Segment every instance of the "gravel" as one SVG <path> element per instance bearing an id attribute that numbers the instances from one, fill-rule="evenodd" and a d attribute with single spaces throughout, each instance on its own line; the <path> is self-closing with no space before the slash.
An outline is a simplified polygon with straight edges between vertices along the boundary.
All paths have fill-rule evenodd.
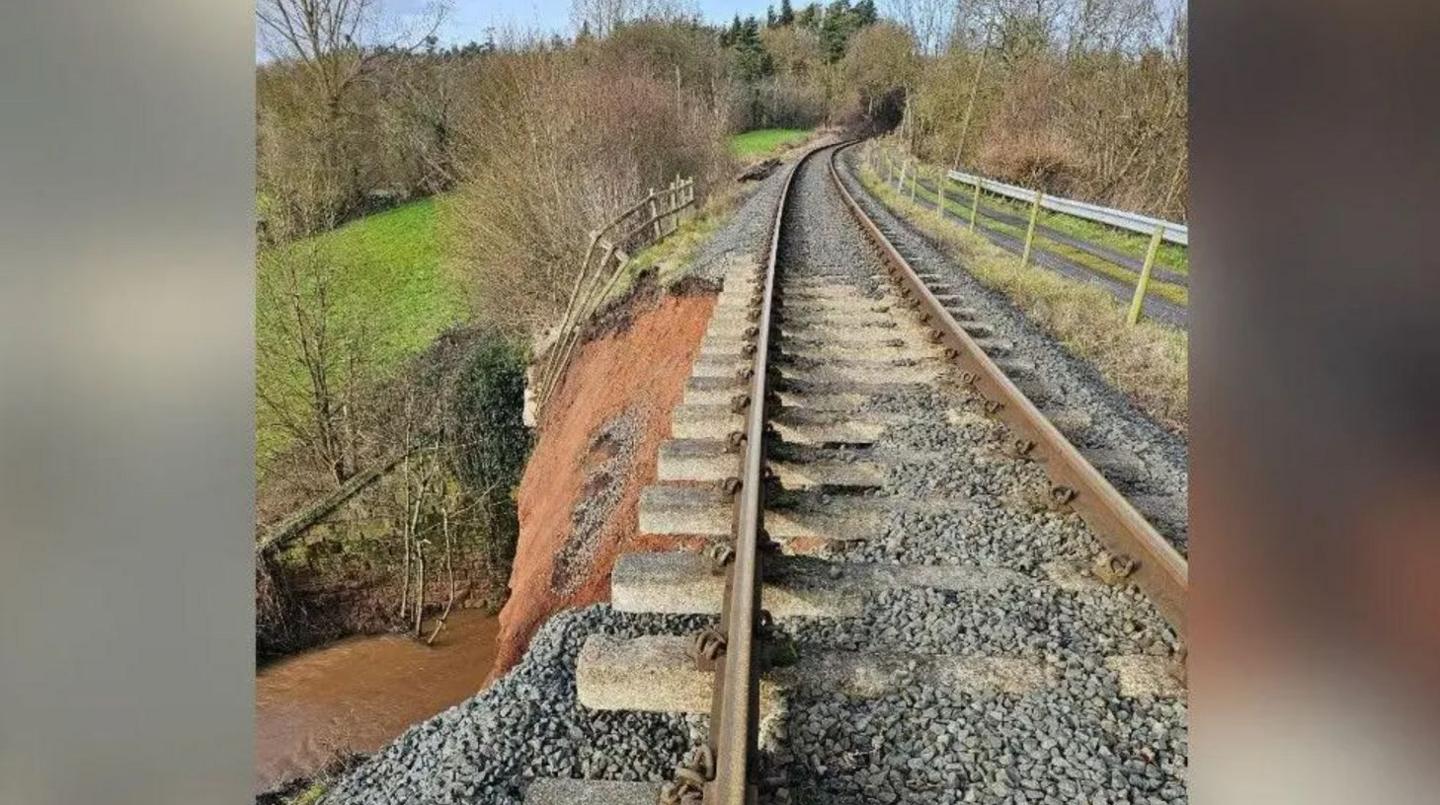
<path id="1" fill-rule="evenodd" d="M 604 424 L 592 439 L 583 461 L 589 464 L 584 487 L 585 496 L 572 510 L 570 535 L 556 556 L 551 575 L 551 588 L 557 595 L 568 596 L 588 576 L 602 532 L 622 500 L 633 458 L 641 435 L 637 410 L 633 406 Z"/>
<path id="2" fill-rule="evenodd" d="M 1090 414 L 1093 424 L 1074 440 L 1078 446 L 1119 450 L 1138 457 L 1145 465 L 1146 477 L 1138 482 L 1111 476 L 1110 481 L 1126 496 L 1170 496 L 1180 508 L 1155 513 L 1164 534 L 1184 554 L 1188 549 L 1188 514 L 1183 507 L 1188 494 L 1188 444 L 1185 438 L 1155 422 L 1103 379 L 1091 364 L 1075 357 L 1034 325 L 1001 294 L 985 287 L 956 262 L 878 201 L 854 178 L 856 153 L 845 150 L 837 161 L 842 180 L 869 215 L 889 233 L 893 243 L 916 269 L 948 278 L 952 287 L 966 297 L 966 306 L 976 309 L 979 319 L 994 327 L 995 337 L 1015 343 L 1014 357 L 1034 363 L 1037 375 L 1063 400 L 1065 407 L 1082 409 Z"/>
<path id="3" fill-rule="evenodd" d="M 801 655 L 822 657 L 831 650 L 1011 657 L 1040 665 L 1051 682 L 1030 694 L 970 693 L 921 682 L 880 698 L 854 699 L 805 684 L 787 694 L 765 747 L 768 766 L 778 781 L 761 802 L 810 803 L 1121 803 L 1184 803 L 1188 740 L 1184 698 L 1125 698 L 1103 658 L 1123 654 L 1169 655 L 1176 636 L 1136 589 L 1095 584 L 1061 589 L 1044 567 L 1057 559 L 1084 566 L 1100 548 L 1083 523 L 1072 514 L 1038 509 L 1028 501 L 1047 487 L 1039 467 L 1000 454 L 1004 430 L 979 415 L 979 402 L 948 382 L 939 387 L 899 386 L 867 403 L 866 411 L 904 416 L 885 431 L 875 451 L 846 451 L 845 457 L 890 464 L 876 498 L 891 498 L 911 505 L 888 516 L 882 540 L 832 549 L 832 560 L 1000 566 L 1022 573 L 1025 582 L 996 590 L 892 589 L 871 597 L 858 617 L 782 619 L 776 627 L 793 638 Z M 484 693 L 410 730 L 340 783 L 328 803 L 519 802 L 528 779 L 541 776 L 660 781 L 704 733 L 706 716 L 588 712 L 575 703 L 574 664 L 586 635 L 688 634 L 708 621 L 704 617 L 619 614 L 602 605 L 557 615 L 537 634 L 521 663 Z M 797 178 L 797 203 L 782 246 L 788 276 L 830 275 L 874 296 L 875 257 L 847 218 L 818 158 Z M 1018 329 L 1012 337 L 1041 366 L 1069 366 L 1053 347 Z M 1100 425 L 1139 441 L 1145 431 L 1116 414 L 1117 422 Z M 742 207 L 772 209 L 765 185 Z M 729 232 L 730 245 L 712 254 L 741 249 L 747 235 Z M 751 209 L 749 225 L 763 242 L 763 217 Z M 1012 323 L 997 313 L 986 316 L 1000 328 Z"/>
<path id="4" fill-rule="evenodd" d="M 1168 657 L 1177 637 L 1138 590 L 1091 584 L 1078 591 L 1059 588 L 1044 567 L 1057 560 L 1084 567 L 1101 548 L 1077 515 L 1044 510 L 1037 504 L 1049 485 L 1040 467 L 1001 454 L 1006 430 L 981 415 L 980 400 L 948 379 L 938 387 L 898 386 L 864 404 L 868 415 L 902 415 L 884 433 L 872 459 L 889 466 L 876 495 L 915 504 L 890 516 L 883 539 L 833 548 L 831 560 L 1006 567 L 1028 576 L 1028 583 L 987 591 L 890 590 L 872 597 L 859 617 L 786 619 L 778 626 L 795 641 L 802 656 L 837 649 L 891 653 L 982 655 L 1028 659 L 1044 667 L 1055 682 L 1041 693 L 975 695 L 918 683 L 878 700 L 850 700 L 826 690 L 801 689 L 793 696 L 771 748 L 773 764 L 787 781 L 773 801 L 828 803 L 919 802 L 1186 802 L 1184 774 L 1189 756 L 1184 700 L 1120 697 L 1117 677 L 1099 658 L 1132 653 Z M 882 290 L 872 277 L 880 266 L 844 210 L 818 158 L 797 181 L 798 200 L 782 246 L 788 278 L 825 274 L 873 298 Z M 988 297 L 973 304 L 1047 376 L 1053 366 L 1071 371 L 1060 383 L 1080 383 L 1058 348 L 985 309 L 998 303 Z M 1093 410 L 1100 432 L 1129 424 L 1104 422 Z M 1126 435 L 1137 442 L 1145 433 L 1137 428 Z M 866 459 L 864 450 L 846 454 L 847 458 Z M 1100 390 L 1083 399 L 1106 399 Z"/>
<path id="5" fill-rule="evenodd" d="M 698 252 L 692 265 L 692 271 L 704 278 L 718 282 L 722 279 L 730 262 L 736 259 L 755 260 L 765 249 L 769 228 L 787 170 L 780 169 L 758 183 L 724 226 L 714 234 Z"/>
<path id="6" fill-rule="evenodd" d="M 649 634 L 690 633 L 712 621 L 702 616 L 629 615 L 598 605 L 556 614 L 537 632 L 521 662 L 484 692 L 411 728 L 344 778 L 326 797 L 325 803 L 521 803 L 525 784 L 537 777 L 586 777 L 595 779 L 660 781 L 668 778 L 677 762 L 703 735 L 707 717 L 646 713 L 592 711 L 577 704 L 574 677 L 576 658 L 588 634 L 605 634 L 624 638 Z"/>
<path id="7" fill-rule="evenodd" d="M 326 797 L 325 803 L 411 805 L 415 803 L 520 803 L 528 781 L 541 776 L 637 781 L 669 780 L 676 765 L 704 736 L 709 717 L 591 711 L 577 705 L 573 670 L 579 650 L 590 634 L 631 637 L 649 634 L 688 634 L 712 622 L 707 618 L 616 613 L 604 604 L 554 615 L 536 634 L 519 664 L 480 694 L 413 727 L 341 780 Z M 755 260 L 763 251 L 785 173 L 782 169 L 756 184 L 732 216 L 697 253 L 690 271 L 718 282 L 734 259 Z M 603 495 L 577 508 L 577 525 L 584 532 L 602 524 L 607 507 Z M 632 439 L 624 416 L 614 423 L 613 439 L 623 453 Z M 587 552 L 582 541 L 571 548 L 577 557 Z M 568 581 L 559 577 L 553 581 L 562 588 Z"/>

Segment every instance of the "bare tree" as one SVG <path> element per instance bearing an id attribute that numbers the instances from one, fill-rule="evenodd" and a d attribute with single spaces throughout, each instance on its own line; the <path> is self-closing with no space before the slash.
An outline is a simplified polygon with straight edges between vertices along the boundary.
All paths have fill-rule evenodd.
<path id="1" fill-rule="evenodd" d="M 256 323 L 273 337 L 258 340 L 264 370 L 257 374 L 257 397 L 268 420 L 277 425 L 333 474 L 336 483 L 343 483 L 355 473 L 356 436 L 351 419 L 354 383 L 359 373 L 358 339 L 345 337 L 335 329 L 335 268 L 322 251 L 310 245 L 298 245 L 264 255 L 258 281 L 263 319 Z M 297 397 L 304 400 L 303 407 L 292 404 Z M 304 418 L 296 414 L 297 409 L 306 412 Z"/>
<path id="2" fill-rule="evenodd" d="M 389 35 L 381 35 L 382 19 L 378 0 L 258 0 L 256 13 L 262 40 L 272 56 L 297 60 L 307 68 L 327 101 L 337 107 L 347 90 L 365 75 L 380 54 L 388 50 L 414 51 L 431 40 L 449 10 L 448 2 L 432 0 L 421 14 L 413 16 L 410 23 L 386 25 Z"/>
<path id="3" fill-rule="evenodd" d="M 617 26 L 626 22 L 640 19 L 651 20 L 674 21 L 690 16 L 699 16 L 694 5 L 683 0 L 571 0 L 571 22 L 576 34 L 584 30 L 597 37 L 604 37 L 614 32 Z"/>
<path id="4" fill-rule="evenodd" d="M 409 18 L 408 24 L 383 20 L 378 0 L 258 0 L 256 12 L 261 41 L 273 58 L 297 64 L 306 78 L 307 101 L 317 118 L 311 128 L 318 141 L 324 170 L 339 183 L 341 196 L 354 196 L 358 191 L 358 154 L 361 146 L 348 136 L 347 118 L 360 113 L 352 99 L 386 53 L 413 52 L 433 39 L 449 7 L 443 0 L 430 3 L 424 13 Z"/>
<path id="5" fill-rule="evenodd" d="M 914 37 L 922 54 L 933 55 L 942 52 L 949 42 L 954 26 L 957 9 L 962 4 L 957 0 L 885 0 L 888 14 L 909 30 Z"/>
<path id="6" fill-rule="evenodd" d="M 1077 0 L 1070 11 L 1068 23 L 1068 49 L 1071 54 L 1096 53 L 1135 53 L 1148 44 L 1153 44 L 1159 29 L 1159 18 L 1155 6 L 1155 0 Z"/>

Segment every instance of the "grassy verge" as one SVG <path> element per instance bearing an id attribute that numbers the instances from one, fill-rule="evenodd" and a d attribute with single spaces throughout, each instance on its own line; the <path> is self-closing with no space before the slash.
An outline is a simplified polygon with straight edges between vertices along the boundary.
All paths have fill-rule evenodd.
<path id="1" fill-rule="evenodd" d="M 1138 280 L 1138 273 L 1071 246 L 1048 239 L 1038 231 L 1035 240 L 1037 245 L 1072 262 L 1127 285 L 1133 286 Z M 1152 278 L 1146 293 L 1180 305 L 1188 307 L 1188 288 Z M 947 194 L 945 208 L 968 222 L 972 195 L 962 195 L 958 198 Z M 984 221 L 984 227 L 1024 240 L 1026 227 L 1011 225 L 992 219 Z M 917 187 L 916 198 L 928 200 L 932 209 L 937 196 L 922 185 Z M 1047 213 L 1052 218 L 1068 218 L 1072 221 L 1082 220 L 1056 214 L 1041 210 L 1040 223 L 1054 226 L 1046 217 Z M 998 203 L 995 196 L 983 195 L 981 206 L 1007 206 Z M 1022 206 L 1018 213 L 1028 218 L 1030 208 Z M 1081 236 L 1094 243 L 1092 238 Z M 1148 248 L 1148 240 L 1142 248 Z"/>
<path id="2" fill-rule="evenodd" d="M 1188 338 L 1184 333 L 1155 322 L 1143 321 L 1133 328 L 1124 324 L 1125 306 L 1099 288 L 1034 268 L 1020 269 L 1015 258 L 957 222 L 940 218 L 932 206 L 924 207 L 900 196 L 867 166 L 862 166 L 859 176 L 862 184 L 888 207 L 923 232 L 986 286 L 1003 292 L 1026 315 L 1073 354 L 1093 364 L 1107 381 L 1133 399 L 1140 408 L 1161 422 L 1182 431 L 1188 429 Z"/>
<path id="3" fill-rule="evenodd" d="M 733 188 L 727 188 L 708 198 L 702 208 L 690 218 L 681 222 L 675 232 L 643 249 L 633 256 L 609 294 L 600 302 L 602 307 L 629 294 L 637 281 L 644 273 L 653 269 L 661 288 L 670 288 L 688 275 L 694 259 L 703 245 L 730 217 L 739 205 L 742 196 Z"/>
<path id="4" fill-rule="evenodd" d="M 439 332 L 461 320 L 466 310 L 461 284 L 442 269 L 436 223 L 446 203 L 444 199 L 423 199 L 351 222 L 326 233 L 261 254 L 257 266 L 262 292 L 257 295 L 257 373 L 285 409 L 293 406 L 295 417 L 306 411 L 306 375 L 304 367 L 293 358 L 294 348 L 283 331 L 289 316 L 285 294 L 263 292 L 287 257 L 303 250 L 315 256 L 328 272 L 331 335 L 338 339 L 364 340 L 363 357 L 366 371 L 382 378 L 428 345 Z M 290 444 L 290 438 L 264 405 L 257 410 L 257 462 L 261 465 Z"/>
<path id="5" fill-rule="evenodd" d="M 734 155 L 743 159 L 767 157 L 787 147 L 803 141 L 810 133 L 811 129 L 788 129 L 777 128 L 754 130 L 734 135 L 729 138 L 729 148 Z"/>

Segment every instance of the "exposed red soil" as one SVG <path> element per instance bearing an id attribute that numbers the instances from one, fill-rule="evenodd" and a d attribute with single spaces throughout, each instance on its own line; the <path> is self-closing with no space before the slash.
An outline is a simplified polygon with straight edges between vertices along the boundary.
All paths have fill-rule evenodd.
<path id="1" fill-rule="evenodd" d="M 658 447 L 670 434 L 670 412 L 679 403 L 715 303 L 715 294 L 690 292 L 684 295 L 651 294 L 629 308 L 626 322 L 584 345 L 575 357 L 540 424 L 539 436 L 521 482 L 518 501 L 520 533 L 510 580 L 511 595 L 500 614 L 499 642 L 492 678 L 501 675 L 519 660 L 534 633 L 554 611 L 608 600 L 611 570 L 616 556 L 624 551 L 661 549 L 655 538 L 638 538 L 638 503 L 641 491 L 655 479 Z M 569 594 L 555 588 L 556 560 L 572 538 L 572 516 L 595 482 L 592 470 L 616 454 L 594 440 L 613 420 L 628 416 L 635 427 L 627 467 L 614 468 L 615 484 L 622 484 L 618 501 L 594 538 L 594 557 L 582 567 L 569 567 Z"/>

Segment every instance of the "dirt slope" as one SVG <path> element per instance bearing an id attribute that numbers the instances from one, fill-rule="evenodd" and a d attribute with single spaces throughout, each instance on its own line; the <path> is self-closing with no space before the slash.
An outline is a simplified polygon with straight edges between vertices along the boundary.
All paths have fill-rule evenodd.
<path id="1" fill-rule="evenodd" d="M 611 567 L 619 552 L 637 547 L 638 503 L 641 490 L 655 479 L 658 445 L 669 436 L 670 410 L 679 402 L 714 305 L 715 295 L 705 291 L 676 295 L 653 292 L 641 295 L 631 306 L 629 322 L 586 344 L 571 364 L 563 384 L 545 415 L 519 490 L 520 536 L 510 582 L 511 596 L 500 614 L 499 644 L 492 678 L 498 677 L 518 661 L 535 630 L 556 610 L 608 600 Z"/>

